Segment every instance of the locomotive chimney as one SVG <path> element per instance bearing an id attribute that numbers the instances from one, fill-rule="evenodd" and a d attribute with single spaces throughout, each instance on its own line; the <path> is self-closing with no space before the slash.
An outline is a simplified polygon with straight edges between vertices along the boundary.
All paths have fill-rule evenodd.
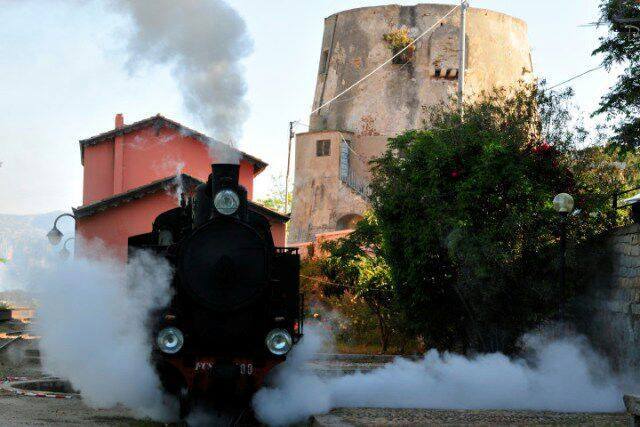
<path id="1" fill-rule="evenodd" d="M 212 166 L 212 173 L 213 195 L 223 188 L 231 188 L 236 189 L 239 185 L 239 164 L 215 163 Z"/>
<path id="2" fill-rule="evenodd" d="M 212 166 L 212 172 L 209 176 L 207 183 L 199 185 L 193 200 L 194 226 L 198 226 L 215 217 L 226 216 L 246 219 L 247 213 L 247 192 L 245 188 L 239 184 L 239 164 L 215 163 Z"/>
<path id="3" fill-rule="evenodd" d="M 239 164 L 216 163 L 212 165 L 211 183 L 210 185 L 213 204 L 212 215 L 225 215 L 245 218 L 247 213 L 247 192 L 245 188 L 239 184 Z"/>

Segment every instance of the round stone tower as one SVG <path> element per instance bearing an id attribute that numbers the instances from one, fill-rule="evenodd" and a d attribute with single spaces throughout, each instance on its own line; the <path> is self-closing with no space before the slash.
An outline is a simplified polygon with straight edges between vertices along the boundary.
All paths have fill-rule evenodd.
<path id="1" fill-rule="evenodd" d="M 367 160 L 383 152 L 388 138 L 404 131 L 427 126 L 430 107 L 451 101 L 457 92 L 459 67 L 460 10 L 457 9 L 417 42 L 410 58 L 402 58 L 386 65 L 354 88 L 310 117 L 310 132 L 297 135 L 292 217 L 289 227 L 289 241 L 294 242 L 312 241 L 316 234 L 334 231 L 352 225 L 367 207 L 366 188 L 369 177 Z M 313 106 L 314 110 L 333 98 L 393 56 L 392 46 L 385 39 L 385 35 L 405 32 L 409 37 L 415 39 L 453 9 L 453 5 L 419 4 L 414 6 L 391 5 L 353 9 L 337 13 L 326 18 Z M 466 60 L 464 98 L 470 98 L 495 87 L 512 86 L 521 81 L 531 81 L 533 74 L 526 22 L 491 10 L 468 8 L 466 14 L 465 56 Z"/>
<path id="2" fill-rule="evenodd" d="M 457 9 L 432 31 L 419 40 L 411 60 L 404 64 L 389 64 L 377 72 L 338 100 L 311 116 L 311 130 L 338 129 L 386 135 L 393 135 L 404 130 L 423 126 L 430 106 L 445 101 L 456 92 L 459 63 L 459 32 L 460 13 Z M 394 54 L 383 35 L 405 28 L 411 38 L 415 38 L 433 25 L 453 7 L 449 5 L 420 4 L 415 6 L 401 6 L 395 5 L 360 8 L 337 13 L 326 18 L 313 109 L 318 107 L 363 77 Z M 519 19 L 484 9 L 467 8 L 465 96 L 497 86 L 513 85 L 517 80 L 530 78 L 532 68 L 526 23 Z"/>

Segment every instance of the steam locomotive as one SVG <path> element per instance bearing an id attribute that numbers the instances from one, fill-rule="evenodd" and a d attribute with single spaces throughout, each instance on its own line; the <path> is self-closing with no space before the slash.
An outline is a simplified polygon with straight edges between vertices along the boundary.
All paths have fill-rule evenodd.
<path id="1" fill-rule="evenodd" d="M 181 416 L 185 416 L 196 402 L 220 405 L 246 404 L 274 367 L 285 360 L 287 354 L 302 335 L 301 297 L 299 291 L 300 259 L 296 249 L 275 247 L 267 217 L 250 208 L 245 187 L 239 186 L 239 166 L 234 164 L 213 164 L 208 181 L 198 186 L 191 197 L 184 197 L 180 206 L 160 214 L 154 221 L 151 233 L 130 237 L 129 254 L 141 249 L 150 250 L 165 258 L 175 270 L 172 285 L 174 296 L 169 306 L 154 315 L 150 326 L 156 339 L 152 358 L 165 390 L 180 399 Z"/>

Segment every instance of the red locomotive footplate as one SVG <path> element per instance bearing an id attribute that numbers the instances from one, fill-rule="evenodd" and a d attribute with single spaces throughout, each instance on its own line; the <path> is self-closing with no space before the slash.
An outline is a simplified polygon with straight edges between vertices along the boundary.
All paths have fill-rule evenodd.
<path id="1" fill-rule="evenodd" d="M 194 370 L 196 375 L 200 372 L 219 373 L 227 377 L 229 374 L 250 376 L 255 374 L 255 369 L 252 361 L 235 361 L 231 363 L 216 363 L 216 359 L 210 358 L 212 359 L 201 359 L 196 362 Z"/>
<path id="2" fill-rule="evenodd" d="M 252 393 L 261 387 L 267 374 L 282 361 L 270 359 L 258 361 L 244 358 L 226 359 L 217 359 L 213 357 L 201 357 L 192 366 L 186 366 L 181 358 L 174 358 L 169 361 L 183 374 L 189 390 L 198 390 L 205 393 L 222 385 L 231 386 L 236 392 L 245 393 Z"/>

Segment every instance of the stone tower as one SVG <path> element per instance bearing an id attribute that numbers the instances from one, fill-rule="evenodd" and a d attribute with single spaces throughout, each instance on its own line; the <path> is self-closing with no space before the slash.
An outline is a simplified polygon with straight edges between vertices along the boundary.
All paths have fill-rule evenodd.
<path id="1" fill-rule="evenodd" d="M 411 59 L 403 63 L 390 63 L 328 106 L 311 115 L 309 132 L 297 134 L 292 215 L 289 231 L 289 241 L 293 243 L 312 241 L 317 234 L 351 228 L 368 207 L 367 186 L 370 176 L 367 161 L 385 149 L 387 139 L 407 130 L 428 126 L 429 107 L 451 100 L 458 87 L 460 14 L 457 9 L 433 30 L 418 41 Z M 415 38 L 433 25 L 451 10 L 452 5 L 420 4 L 412 6 L 393 5 L 353 9 L 337 13 L 326 18 L 313 106 L 314 111 L 394 55 L 383 35 L 406 28 L 410 37 Z M 521 80 L 532 80 L 532 65 L 526 23 L 522 20 L 489 10 L 469 8 L 467 12 L 466 39 L 465 99 L 497 86 L 512 86 Z"/>

